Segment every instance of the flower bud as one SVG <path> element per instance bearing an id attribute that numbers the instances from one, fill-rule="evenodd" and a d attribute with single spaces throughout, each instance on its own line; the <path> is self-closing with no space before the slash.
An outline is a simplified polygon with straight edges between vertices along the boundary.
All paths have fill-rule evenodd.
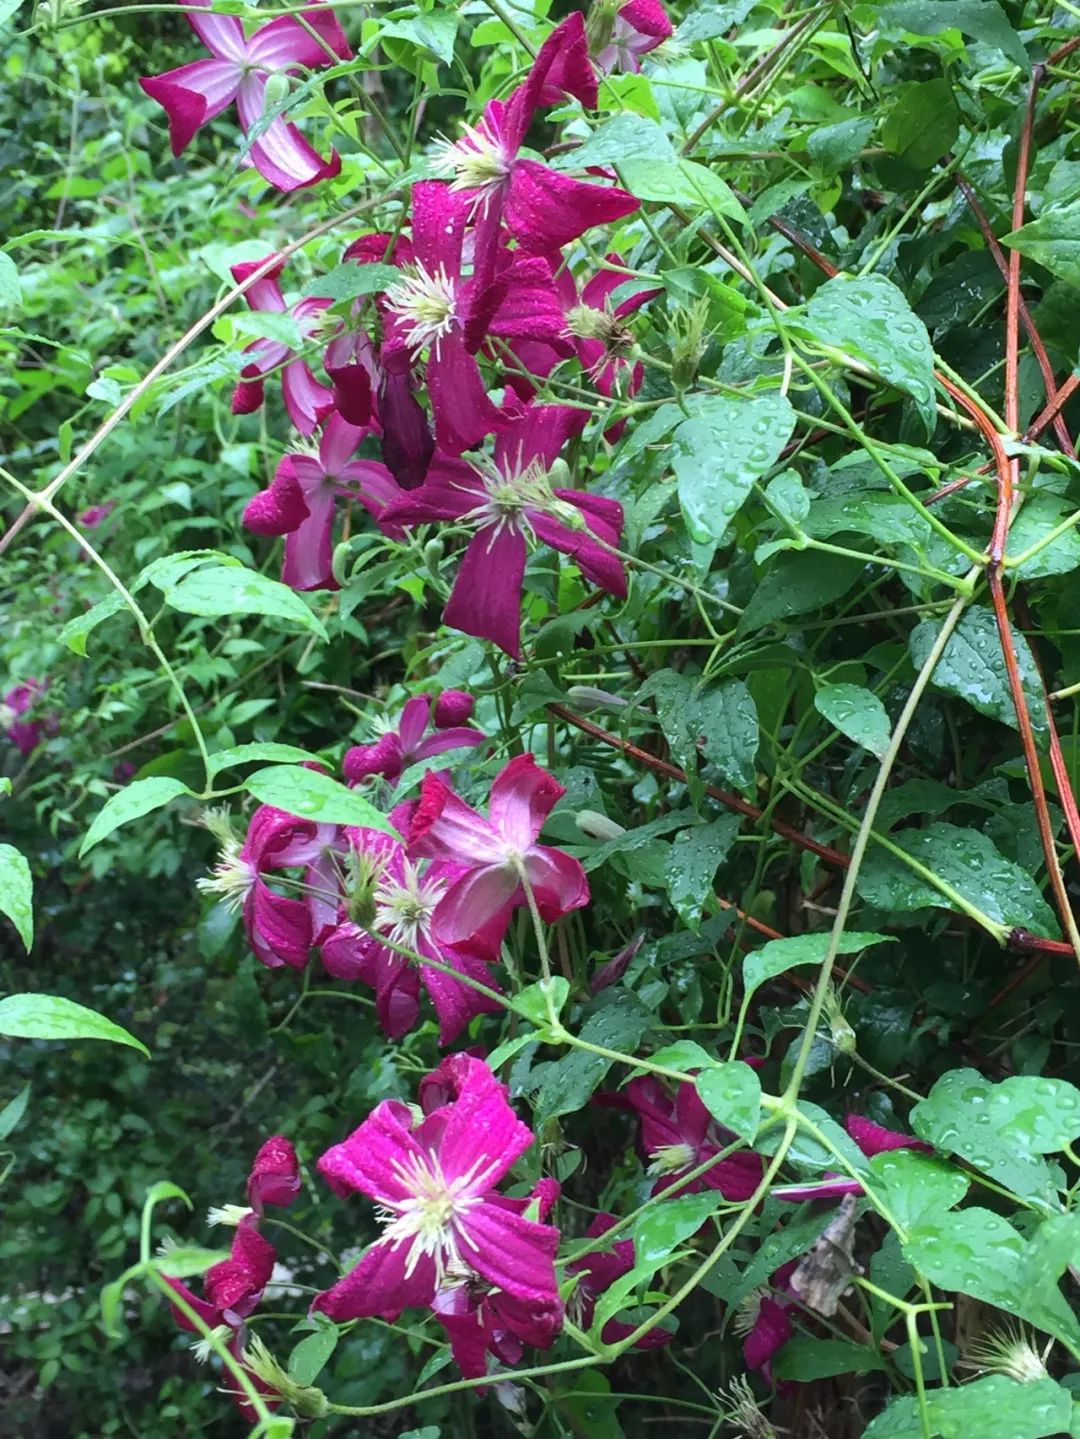
<path id="1" fill-rule="evenodd" d="M 606 842 L 616 839 L 626 833 L 626 828 L 598 812 L 586 809 L 576 813 L 575 820 L 578 829 L 589 838 Z"/>
<path id="2" fill-rule="evenodd" d="M 448 690 L 442 692 L 436 699 L 433 711 L 433 723 L 438 729 L 460 726 L 466 724 L 472 715 L 474 707 L 474 699 L 467 693 L 460 690 Z"/>
<path id="3" fill-rule="evenodd" d="M 286 100 L 290 92 L 290 81 L 288 75 L 282 71 L 275 71 L 268 76 L 264 92 L 264 113 L 271 113 Z"/>
<path id="4" fill-rule="evenodd" d="M 569 465 L 560 456 L 553 461 L 547 473 L 547 479 L 550 487 L 554 489 L 571 487 L 573 477 Z"/>
<path id="5" fill-rule="evenodd" d="M 351 544 L 350 540 L 343 540 L 334 547 L 331 563 L 332 576 L 339 587 L 344 587 L 348 578 L 348 566 Z"/>
<path id="6" fill-rule="evenodd" d="M 436 536 L 424 543 L 423 552 L 424 563 L 430 574 L 438 581 L 439 577 L 439 566 L 445 552 L 443 541 Z"/>
<path id="7" fill-rule="evenodd" d="M 685 390 L 693 384 L 706 348 L 706 330 L 708 310 L 708 302 L 702 298 L 691 310 L 679 310 L 672 320 L 672 330 L 675 336 L 675 342 L 672 349 L 672 382 L 677 390 Z"/>
<path id="8" fill-rule="evenodd" d="M 830 1030 L 829 1038 L 834 1047 L 842 1053 L 852 1055 L 857 1051 L 857 1037 L 853 1028 L 844 1016 L 839 997 L 831 986 L 826 997 L 825 1010 Z"/>
<path id="9" fill-rule="evenodd" d="M 571 685 L 567 691 L 567 698 L 582 714 L 587 714 L 596 709 L 603 708 L 621 708 L 626 706 L 628 702 L 620 696 L 596 687 L 584 685 Z"/>
<path id="10" fill-rule="evenodd" d="M 256 1335 L 251 1338 L 241 1357 L 243 1363 L 251 1373 L 288 1401 L 299 1416 L 306 1418 L 323 1418 L 329 1413 L 329 1405 L 324 1392 L 312 1386 L 300 1385 L 283 1369 L 262 1340 Z"/>

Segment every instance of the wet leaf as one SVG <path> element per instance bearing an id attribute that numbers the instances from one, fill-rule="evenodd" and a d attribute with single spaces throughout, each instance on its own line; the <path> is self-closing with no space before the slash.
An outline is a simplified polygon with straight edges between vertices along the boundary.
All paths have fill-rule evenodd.
<path id="1" fill-rule="evenodd" d="M 891 731 L 891 722 L 882 702 L 873 692 L 862 686 L 848 683 L 822 685 L 815 694 L 814 703 L 816 709 L 845 736 L 868 750 L 879 759 L 885 755 Z"/>
<path id="2" fill-rule="evenodd" d="M 877 1190 L 900 1225 L 907 1229 L 914 1227 L 924 1216 L 932 1218 L 950 1209 L 962 1200 L 970 1186 L 968 1178 L 956 1167 L 937 1157 L 908 1149 L 891 1151 L 874 1156 L 870 1162 L 870 1170 Z"/>
<path id="3" fill-rule="evenodd" d="M 795 414 L 789 402 L 779 394 L 752 397 L 711 396 L 700 404 L 698 415 L 683 421 L 675 432 L 673 462 L 683 514 L 691 536 L 700 543 L 721 537 L 748 497 L 754 483 L 774 466 L 794 430 Z"/>
<path id="4" fill-rule="evenodd" d="M 187 785 L 176 779 L 164 776 L 155 776 L 133 781 L 112 795 L 94 818 L 79 850 L 80 858 L 95 845 L 122 826 L 164 806 L 180 795 L 192 793 Z"/>
<path id="5" fill-rule="evenodd" d="M 1068 1391 L 1049 1378 L 1022 1383 L 994 1374 L 950 1389 L 937 1389 L 927 1392 L 925 1402 L 933 1433 L 943 1439 L 1039 1439 L 1068 1430 L 1072 1416 L 1072 1398 Z M 892 1402 L 864 1431 L 863 1439 L 922 1439 L 925 1434 L 918 1397 L 905 1396 Z"/>
<path id="6" fill-rule="evenodd" d="M 721 1125 L 750 1144 L 754 1142 L 760 1122 L 761 1090 L 760 1083 L 752 1067 L 740 1061 L 733 1061 L 722 1065 L 710 1067 L 697 1076 L 695 1083 L 699 1097 L 712 1115 Z"/>
<path id="7" fill-rule="evenodd" d="M 982 606 L 972 606 L 966 611 L 946 645 L 932 677 L 932 683 L 936 688 L 963 699 L 980 713 L 999 720 L 1014 729 L 1018 727 L 1016 713 L 1007 679 L 996 621 L 992 611 Z M 1013 626 L 1012 633 L 1023 689 L 1036 736 L 1045 737 L 1047 729 L 1042 691 L 1037 669 L 1027 641 Z M 926 660 L 941 628 L 937 620 L 926 620 L 912 631 L 909 646 L 913 663 L 920 668 Z"/>

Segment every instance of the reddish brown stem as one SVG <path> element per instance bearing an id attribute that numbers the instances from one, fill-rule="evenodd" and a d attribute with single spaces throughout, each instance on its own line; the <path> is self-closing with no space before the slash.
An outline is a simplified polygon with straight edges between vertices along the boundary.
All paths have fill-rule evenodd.
<path id="1" fill-rule="evenodd" d="M 1063 407 L 1080 385 L 1080 373 L 1071 373 L 1040 414 L 1029 426 L 1024 436 L 1025 440 L 1035 439 L 1051 422 L 1055 421 Z"/>

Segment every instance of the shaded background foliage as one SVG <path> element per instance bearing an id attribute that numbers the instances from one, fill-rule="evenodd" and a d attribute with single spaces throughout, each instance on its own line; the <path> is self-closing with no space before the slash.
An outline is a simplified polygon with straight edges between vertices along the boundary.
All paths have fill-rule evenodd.
<path id="1" fill-rule="evenodd" d="M 129 1298 L 127 1337 L 102 1357 L 98 1290 L 130 1257 L 145 1189 L 166 1174 L 192 1194 L 196 1216 L 168 1212 L 175 1236 L 203 1243 L 202 1210 L 238 1196 L 257 1140 L 284 1130 L 310 1159 L 382 1097 L 407 1094 L 438 1053 L 428 1024 L 391 1052 L 362 1006 L 315 996 L 294 1013 L 295 979 L 257 971 L 234 924 L 195 895 L 212 850 L 190 812 L 150 817 L 78 862 L 75 851 L 93 813 L 132 773 L 198 780 L 197 755 L 159 674 L 118 619 L 106 622 L 78 660 L 56 641 L 57 628 L 105 588 L 64 532 L 42 524 L 4 556 L 2 676 L 48 676 L 59 732 L 26 763 L 4 747 L 20 803 L 4 806 L 4 837 L 35 860 L 39 937 L 29 962 L 3 930 L 3 989 L 57 988 L 132 1028 L 152 1050 L 155 1064 L 85 1046 L 0 1045 L 9 1090 L 31 1083 L 30 1115 L 12 1139 L 18 1162 L 5 1187 L 5 1422 L 25 1436 L 240 1432 L 156 1299 Z M 191 58 L 188 29 L 176 16 L 111 16 L 10 45 L 0 106 L 0 195 L 23 293 L 0 333 L 0 418 L 8 467 L 47 477 L 225 285 L 230 260 L 281 248 L 306 224 L 300 198 L 247 213 L 259 183 L 222 187 L 236 148 L 223 121 L 179 163 L 168 161 L 161 117 L 134 80 Z M 632 831 L 684 809 L 718 820 L 694 788 L 622 757 L 602 739 L 553 726 L 544 708 L 577 683 L 600 684 L 642 704 L 600 724 L 691 770 L 678 676 L 697 677 L 713 656 L 708 625 L 679 586 L 640 575 L 613 634 L 581 604 L 579 582 L 533 562 L 530 608 L 540 627 L 526 675 L 498 668 L 475 641 L 432 636 L 441 590 L 414 557 L 355 580 L 327 646 L 257 619 L 224 626 L 164 611 L 154 629 L 193 694 L 213 747 L 271 738 L 331 753 L 364 734 L 368 694 L 400 702 L 409 672 L 486 690 L 478 716 L 500 746 L 550 747 L 570 794 L 550 833 L 588 856 L 572 812 L 598 808 Z M 775 213 L 839 268 L 881 267 L 906 293 L 944 361 L 996 394 L 1004 286 L 971 211 L 938 161 L 956 147 L 997 235 L 1007 233 L 1025 87 L 987 35 L 864 43 L 850 59 L 850 26 L 870 28 L 875 11 L 860 6 L 796 60 L 740 134 L 708 132 L 701 155 L 753 198 L 757 270 L 789 304 L 809 300 L 825 277 L 800 246 L 764 224 Z M 749 756 L 748 792 L 824 844 L 845 848 L 875 766 L 819 702 L 823 681 L 873 690 L 894 719 L 913 679 L 909 635 L 935 600 L 926 579 L 860 565 L 858 553 L 948 561 L 920 532 L 914 549 L 870 467 L 844 434 L 826 431 L 737 518 L 712 572 L 671 512 L 667 449 L 596 448 L 589 458 L 605 483 L 627 498 L 631 543 L 749 611 L 737 673 L 755 706 L 762 748 Z M 968 1062 L 994 1076 L 1043 1073 L 1079 1081 L 1075 962 L 1056 954 L 995 1005 L 1023 960 L 946 912 L 878 856 L 862 886 L 858 928 L 893 930 L 898 942 L 868 951 L 844 1007 L 864 1062 L 925 1092 L 942 1073 Z M 634 837 L 591 873 L 594 908 L 567 928 L 568 960 L 579 982 L 643 927 L 648 939 L 626 976 L 662 1041 L 698 1024 L 730 1038 L 728 999 L 752 918 L 786 933 L 823 927 L 834 900 L 819 866 L 764 829 L 717 841 L 720 892 L 740 904 L 688 929 L 671 824 Z M 221 343 L 205 336 L 77 482 L 71 510 L 116 501 L 97 535 L 122 576 L 174 551 L 209 546 L 273 573 L 274 548 L 239 529 L 241 505 L 270 477 L 281 443 L 280 415 L 230 416 L 226 396 L 239 362 L 226 330 Z M 916 717 L 881 827 L 975 829 L 1046 891 L 1018 736 L 1004 721 L 1008 694 L 972 672 L 934 690 Z M 698 315 L 711 335 L 699 367 L 733 384 L 779 368 L 687 231 L 665 233 L 667 279 L 645 348 L 663 360 Z M 587 1109 L 550 1116 L 540 1138 L 580 1205 L 632 1203 L 642 1189 L 628 1125 Z M 1014 614 L 1058 688 L 1080 679 L 1075 534 L 1045 554 Z M 646 1432 L 645 1419 L 686 1422 L 677 1411 L 628 1400 L 617 1419 L 605 1392 L 663 1393 L 666 1355 L 626 1358 L 586 1393 L 556 1383 L 540 1434 Z M 339 1348 L 332 1365 L 335 1398 L 358 1405 L 405 1393 L 425 1364 L 426 1345 L 369 1325 Z M 1037 117 L 1032 214 L 1080 195 L 1074 82 L 1048 76 Z M 686 1307 L 672 1357 L 715 1388 L 740 1367 L 719 1336 L 737 1269 L 723 1268 Z M 857 1432 L 884 1394 L 877 1376 L 814 1376 L 782 1414 L 800 1434 L 830 1415 L 830 1436 Z M 874 1075 L 822 1038 L 812 1052 L 805 1096 L 902 1124 Z M 1033 263 L 1025 267 L 1032 314 L 1059 375 L 1077 364 L 1077 288 Z M 783 981 L 761 991 L 750 1039 L 781 1083 L 808 1007 Z M 927 441 L 914 406 L 842 379 L 835 389 L 881 442 L 921 448 Z M 857 556 L 754 555 L 808 499 L 843 510 L 821 534 Z M 909 471 L 929 484 L 982 463 L 968 430 L 938 428 L 931 467 L 916 454 Z M 461 1395 L 422 1414 L 454 1435 L 507 1433 L 513 1419 Z M 994 496 L 974 485 L 942 500 L 934 512 L 977 545 L 986 541 Z M 736 70 L 722 37 L 776 17 L 739 4 L 693 9 L 699 34 Z M 297 1221 L 339 1247 L 371 1238 L 308 1185 Z M 657 90 L 657 115 L 677 134 L 693 130 L 700 100 L 676 83 Z M 402 127 L 417 86 L 406 71 L 386 66 L 377 103 Z M 540 1093 L 555 1054 L 519 1055 L 510 1081 L 516 1095 Z M 454 79 L 419 120 L 422 139 L 449 128 L 462 110 Z M 334 265 L 348 235 L 331 234 L 297 263 L 297 280 Z M 1043 405 L 1037 365 L 1025 355 L 1019 375 L 1022 425 Z M 1074 25 L 1063 11 L 1004 5 L 1014 28 Z M 1080 714 L 1073 699 L 1058 710 L 1066 761 L 1075 778 Z M 502 52 L 481 50 L 480 100 L 508 68 Z M 977 881 L 987 910 L 1008 885 L 996 860 Z M 326 1274 L 282 1242 L 298 1283 L 321 1286 Z M 719 745 L 702 756 L 703 779 L 732 783 Z M 641 398 L 668 397 L 667 377 L 650 368 Z M 618 662 L 620 636 L 633 635 L 644 662 Z M 398 1434 L 411 1423 L 390 1416 L 364 1432 Z M 827 417 L 809 390 L 799 400 L 810 422 Z M 1026 929 L 1051 912 L 1026 894 Z M 1067 511 L 1046 488 L 1043 523 Z M 936 830 L 931 863 L 942 865 L 949 834 Z M 372 146 L 389 161 L 387 141 L 368 125 Z M 488 12 L 467 6 L 464 33 Z"/>

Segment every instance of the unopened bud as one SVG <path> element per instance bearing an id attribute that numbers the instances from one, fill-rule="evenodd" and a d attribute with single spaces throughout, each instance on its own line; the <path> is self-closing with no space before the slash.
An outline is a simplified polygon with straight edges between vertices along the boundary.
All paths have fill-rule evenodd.
<path id="1" fill-rule="evenodd" d="M 552 463 L 547 473 L 548 482 L 553 489 L 571 487 L 572 473 L 566 461 L 561 458 L 556 458 Z"/>
<path id="2" fill-rule="evenodd" d="M 265 86 L 264 95 L 264 113 L 271 113 L 287 99 L 291 88 L 288 75 L 282 71 L 275 71 L 268 76 Z"/>
<path id="3" fill-rule="evenodd" d="M 325 1394 L 316 1387 L 299 1384 L 283 1369 L 258 1335 L 252 1337 L 242 1353 L 242 1361 L 251 1373 L 288 1401 L 299 1416 L 306 1418 L 323 1418 L 329 1413 L 329 1405 Z"/>
<path id="4" fill-rule="evenodd" d="M 334 547 L 331 563 L 331 568 L 333 577 L 338 586 L 342 587 L 346 584 L 348 576 L 348 565 L 351 546 L 350 541 L 344 539 Z"/>
<path id="5" fill-rule="evenodd" d="M 567 691 L 567 699 L 582 713 L 586 714 L 598 708 L 621 708 L 626 706 L 628 702 L 620 696 L 596 687 L 584 685 L 571 685 Z"/>
<path id="6" fill-rule="evenodd" d="M 433 721 L 436 728 L 456 727 L 466 724 L 473 712 L 474 702 L 472 696 L 462 690 L 448 690 L 442 692 L 435 701 L 433 712 Z"/>
<path id="7" fill-rule="evenodd" d="M 857 1037 L 853 1028 L 844 1016 L 839 998 L 835 990 L 830 988 L 826 998 L 825 1011 L 830 1030 L 829 1038 L 834 1047 L 844 1054 L 851 1055 L 857 1051 Z"/>
<path id="8" fill-rule="evenodd" d="M 627 831 L 624 827 L 600 813 L 592 810 L 580 810 L 574 818 L 578 828 L 584 835 L 592 839 L 605 842 L 617 839 Z"/>
<path id="9" fill-rule="evenodd" d="M 708 310 L 708 300 L 701 299 L 692 309 L 680 309 L 673 318 L 672 325 L 675 341 L 672 350 L 672 381 L 677 390 L 685 390 L 693 384 L 706 349 L 706 333 Z"/>
<path id="10" fill-rule="evenodd" d="M 432 538 L 426 542 L 423 548 L 423 555 L 425 566 L 434 578 L 439 579 L 439 566 L 444 555 L 445 549 L 442 539 Z"/>

